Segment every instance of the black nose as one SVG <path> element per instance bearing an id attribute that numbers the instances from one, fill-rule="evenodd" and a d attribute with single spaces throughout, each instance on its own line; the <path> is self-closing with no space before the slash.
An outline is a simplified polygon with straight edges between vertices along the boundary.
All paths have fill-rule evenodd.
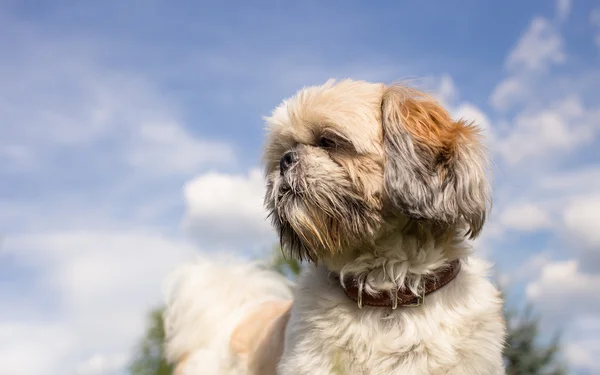
<path id="1" fill-rule="evenodd" d="M 286 171 L 297 162 L 297 157 L 295 152 L 291 151 L 287 152 L 287 154 L 286 152 L 280 160 L 280 173 L 282 174 Z"/>

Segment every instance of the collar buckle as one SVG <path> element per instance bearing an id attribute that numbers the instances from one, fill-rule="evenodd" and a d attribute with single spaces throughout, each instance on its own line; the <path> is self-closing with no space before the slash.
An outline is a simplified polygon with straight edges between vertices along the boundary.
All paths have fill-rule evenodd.
<path id="1" fill-rule="evenodd" d="M 416 296 L 417 297 L 410 302 L 406 304 L 402 304 L 403 307 L 416 307 L 420 306 L 424 304 L 425 293 L 424 292 L 420 295 Z"/>

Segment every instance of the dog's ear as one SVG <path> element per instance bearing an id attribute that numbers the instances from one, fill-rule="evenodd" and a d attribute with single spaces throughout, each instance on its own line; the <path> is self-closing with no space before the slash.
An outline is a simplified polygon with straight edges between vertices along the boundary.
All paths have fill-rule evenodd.
<path id="1" fill-rule="evenodd" d="M 452 224 L 462 219 L 469 225 L 467 235 L 474 239 L 479 233 L 485 221 L 490 195 L 486 170 L 487 162 L 478 127 L 464 121 L 453 121 L 448 112 L 431 97 L 399 85 L 386 86 L 382 100 L 382 120 L 386 158 L 384 181 L 387 197 L 393 208 L 412 218 L 430 220 L 444 224 Z"/>

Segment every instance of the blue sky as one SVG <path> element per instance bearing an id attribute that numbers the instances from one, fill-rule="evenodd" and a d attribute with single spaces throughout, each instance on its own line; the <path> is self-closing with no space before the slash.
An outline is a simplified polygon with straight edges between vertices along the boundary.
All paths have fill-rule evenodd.
<path id="1" fill-rule="evenodd" d="M 475 242 L 476 252 L 495 262 L 500 281 L 507 287 L 511 304 L 533 303 L 543 317 L 544 332 L 563 329 L 566 355 L 575 374 L 597 374 L 600 351 L 600 216 L 600 119 L 600 6 L 594 1 L 461 2 L 461 6 L 447 2 L 305 2 L 301 3 L 251 2 L 208 3 L 187 1 L 176 4 L 158 1 L 42 2 L 0 0 L 0 181 L 0 331 L 0 362 L 9 374 L 121 374 L 134 342 L 143 330 L 145 311 L 160 301 L 160 283 L 166 272 L 197 251 L 233 250 L 254 257 L 268 251 L 276 239 L 261 210 L 262 180 L 258 169 L 264 117 L 283 99 L 301 87 L 343 77 L 388 82 L 401 79 L 436 93 L 456 117 L 470 118 L 485 127 L 494 166 L 494 211 L 482 237 Z"/>

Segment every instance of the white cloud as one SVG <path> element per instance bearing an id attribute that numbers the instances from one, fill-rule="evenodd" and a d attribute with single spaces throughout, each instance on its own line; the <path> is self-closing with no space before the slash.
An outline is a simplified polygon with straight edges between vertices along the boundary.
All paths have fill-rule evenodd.
<path id="1" fill-rule="evenodd" d="M 595 124 L 594 111 L 585 109 L 580 99 L 576 97 L 568 97 L 538 112 L 521 112 L 515 119 L 511 131 L 497 142 L 496 148 L 502 157 L 510 163 L 515 164 L 534 158 L 544 156 L 555 151 L 568 152 L 581 145 L 592 142 L 598 130 Z"/>
<path id="2" fill-rule="evenodd" d="M 564 350 L 565 351 L 565 355 L 571 367 L 577 369 L 586 371 L 586 373 L 592 373 L 588 371 L 596 373 L 600 372 L 600 363 L 597 358 L 600 358 L 600 339 L 596 338 L 591 338 L 584 340 L 576 340 L 566 343 Z M 600 334 L 600 330 L 596 330 L 596 334 Z"/>
<path id="3" fill-rule="evenodd" d="M 538 17 L 533 19 L 528 29 L 518 42 L 515 48 L 511 51 L 506 63 L 508 68 L 512 70 L 518 69 L 535 70 L 543 70 L 551 65 L 564 63 L 566 59 L 566 55 L 564 49 L 564 43 L 562 37 L 551 23 L 545 18 Z"/>
<path id="4" fill-rule="evenodd" d="M 161 302 L 162 279 L 168 271 L 196 251 L 192 245 L 162 233 L 178 223 L 176 215 L 173 225 L 130 227 L 145 220 L 131 219 L 140 208 L 152 210 L 165 196 L 148 190 L 170 189 L 164 185 L 182 186 L 172 177 L 152 185 L 147 184 L 148 178 L 174 173 L 189 175 L 208 165 L 229 165 L 235 161 L 234 151 L 228 143 L 202 139 L 184 125 L 178 110 L 157 87 L 134 70 L 124 71 L 98 64 L 94 43 L 87 41 L 79 46 L 76 37 L 57 40 L 28 30 L 27 35 L 15 35 L 11 58 L 0 60 L 0 173 L 19 171 L 19 177 L 9 189 L 20 201 L 0 201 L 1 246 L 0 259 L 11 259 L 9 265 L 0 265 L 0 273 L 9 268 L 9 276 L 0 282 L 0 373 L 14 375 L 62 374 L 101 375 L 120 373 L 146 323 L 145 318 L 148 309 Z M 19 184 L 35 186 L 35 190 L 19 193 Z M 81 169 L 72 169 L 62 161 L 70 162 Z"/>
<path id="5" fill-rule="evenodd" d="M 594 272 L 600 272 L 600 196 L 597 189 L 594 195 L 580 196 L 569 199 L 563 211 L 564 230 L 569 241 L 567 247 L 573 248 L 575 253 L 578 255 L 581 262 L 582 270 Z"/>
<path id="6" fill-rule="evenodd" d="M 598 313 L 600 309 L 600 295 L 597 290 L 600 283 L 600 274 L 582 271 L 578 260 L 573 259 L 564 261 L 547 262 L 542 266 L 541 271 L 526 287 L 526 297 L 541 314 L 544 329 L 555 331 L 559 329 L 563 331 L 564 353 L 572 369 L 580 370 L 584 373 L 594 373 L 599 368 L 597 359 L 600 354 L 600 317 Z"/>
<path id="7" fill-rule="evenodd" d="M 523 203 L 521 204 L 517 204 L 506 207 L 500 216 L 500 221 L 505 227 L 522 231 L 533 231 L 550 227 L 551 221 L 547 213 L 541 208 L 531 203 Z"/>
<path id="8" fill-rule="evenodd" d="M 20 141 L 31 146 L 36 150 L 42 147 L 55 146 L 72 146 L 93 141 L 106 136 L 115 131 L 126 131 L 136 123 L 136 119 L 143 116 L 156 116 L 164 114 L 165 105 L 160 102 L 150 86 L 134 74 L 121 74 L 104 69 L 83 56 L 71 52 L 69 61 L 65 62 L 63 56 L 71 46 L 40 38 L 36 47 L 29 45 L 26 59 L 17 62 L 14 67 L 4 67 L 0 73 L 4 83 L 0 89 L 0 99 L 12 105 L 1 113 L 3 122 L 12 126 L 1 127 L 5 141 Z M 38 62 L 43 61 L 43 68 Z M 31 110 L 32 106 L 36 107 L 35 111 Z"/>
<path id="9" fill-rule="evenodd" d="M 264 208 L 263 201 L 265 190 L 265 182 L 261 172 L 257 169 L 252 169 L 245 175 L 233 175 L 213 172 L 202 175 L 187 183 L 184 188 L 184 196 L 186 204 L 186 215 L 183 223 L 197 238 L 208 243 L 233 244 L 252 246 L 262 245 L 267 241 L 272 244 L 274 233 L 267 219 L 267 213 Z"/>
<path id="10" fill-rule="evenodd" d="M 554 322 L 558 322 L 568 316 L 575 316 L 587 313 L 596 314 L 600 309 L 600 295 L 597 291 L 600 280 L 600 274 L 585 273 L 581 271 L 577 260 L 571 260 L 551 262 L 545 265 L 536 279 L 527 285 L 526 295 L 537 307 L 543 311 L 544 317 Z M 568 305 L 567 310 L 564 305 Z"/>
<path id="11" fill-rule="evenodd" d="M 556 3 L 556 10 L 557 18 L 561 21 L 565 20 L 569 15 L 570 14 L 572 5 L 571 0 L 557 0 Z"/>
<path id="12" fill-rule="evenodd" d="M 69 359 L 73 346 L 71 333 L 58 324 L 47 324 L 36 321 L 29 322 L 7 321 L 0 321 L 0 373 L 14 375 L 62 374 L 65 371 L 60 371 L 62 363 Z M 10 301 L 1 301 L 4 310 L 10 305 Z"/>
<path id="13" fill-rule="evenodd" d="M 207 165 L 232 164 L 235 160 L 234 150 L 227 144 L 222 142 L 213 142 L 196 139 L 192 136 L 180 124 L 169 122 L 171 123 L 145 123 L 140 125 L 137 133 L 132 140 L 132 145 L 128 157 L 129 163 L 133 166 L 147 168 L 154 171 L 175 172 L 192 172 L 202 166 Z"/>
<path id="14" fill-rule="evenodd" d="M 579 264 L 576 260 L 549 262 L 543 266 L 538 278 L 530 283 L 526 289 L 527 296 L 541 313 L 543 323 L 554 330 L 563 329 L 563 336 L 564 354 L 570 368 L 585 374 L 597 373 L 600 368 L 597 358 L 600 354 L 600 318 L 597 313 L 600 309 L 600 294 L 598 294 L 598 285 L 600 285 L 600 274 L 594 274 L 586 273 L 580 270 Z"/>
<path id="15" fill-rule="evenodd" d="M 565 227 L 578 238 L 588 245 L 600 249 L 600 194 L 594 196 L 580 197 L 573 200 L 566 208 L 564 214 L 564 219 Z"/>
<path id="16" fill-rule="evenodd" d="M 148 309 L 161 301 L 160 295 L 163 277 L 174 267 L 195 253 L 194 248 L 183 242 L 172 240 L 151 230 L 128 231 L 71 231 L 31 234 L 7 237 L 1 251 L 9 254 L 19 265 L 35 270 L 33 282 L 36 288 L 30 297 L 37 301 L 50 297 L 55 300 L 59 314 L 48 311 L 40 317 L 29 317 L 18 311 L 10 311 L 14 335 L 27 334 L 23 327 L 40 325 L 40 332 L 49 331 L 48 335 L 39 340 L 23 340 L 21 348 L 14 347 L 29 358 L 35 358 L 39 345 L 43 344 L 43 352 L 39 359 L 49 358 L 47 362 L 40 362 L 40 367 L 25 368 L 10 373 L 16 375 L 79 373 L 84 374 L 108 374 L 124 364 L 125 358 L 130 358 L 135 340 L 141 337 L 145 324 L 144 316 Z M 12 351 L 0 349 L 0 355 L 9 355 Z M 10 301 L 0 301 L 1 306 L 10 306 Z M 19 362 L 21 357 L 11 355 Z M 19 366 L 35 366 L 27 363 Z M 0 342 L 11 342 L 3 339 Z"/>
<path id="17" fill-rule="evenodd" d="M 530 95 L 529 88 L 522 77 L 513 76 L 503 81 L 496 86 L 490 97 L 490 102 L 493 107 L 498 110 L 506 110 L 515 104 L 521 102 Z"/>
<path id="18" fill-rule="evenodd" d="M 77 375 L 99 375 L 110 374 L 122 371 L 125 367 L 127 362 L 127 356 L 118 354 L 117 355 L 109 356 L 99 354 L 95 354 L 87 360 L 81 363 L 77 366 L 75 371 Z"/>
<path id="19" fill-rule="evenodd" d="M 559 173 L 548 174 L 539 179 L 538 186 L 541 189 L 552 191 L 561 194 L 577 195 L 591 193 L 597 189 L 597 182 L 600 181 L 600 165 L 595 165 L 593 166 L 580 168 Z"/>
<path id="20" fill-rule="evenodd" d="M 87 44 L 85 52 L 79 49 L 76 41 L 56 41 L 44 35 L 27 35 L 27 43 L 18 44 L 18 50 L 12 59 L 0 69 L 0 109 L 0 161 L 6 158 L 19 167 L 41 163 L 46 168 L 55 167 L 57 155 L 68 155 L 74 159 L 83 158 L 96 161 L 109 168 L 125 165 L 143 169 L 145 173 L 196 173 L 199 167 L 215 163 L 224 164 L 236 159 L 230 145 L 214 140 L 206 140 L 190 133 L 180 119 L 178 108 L 153 84 L 135 71 L 121 71 L 101 65 L 90 56 L 94 46 Z M 81 152 L 97 147 L 101 150 L 96 154 Z M 111 145 L 109 153 L 103 149 L 107 143 Z M 14 39 L 26 38 L 18 33 Z M 70 56 L 66 62 L 63 56 Z"/>
<path id="21" fill-rule="evenodd" d="M 434 91 L 436 97 L 442 104 L 447 106 L 455 100 L 457 95 L 457 90 L 455 86 L 454 82 L 451 76 L 446 73 L 439 78 L 439 82 L 437 82 L 437 87 Z"/>
<path id="22" fill-rule="evenodd" d="M 511 271 L 507 271 L 501 274 L 499 281 L 501 283 L 501 287 L 505 290 L 509 290 L 513 285 L 530 279 L 532 275 L 537 275 L 545 266 L 551 262 L 551 258 L 549 254 L 545 252 L 541 252 L 533 255 L 524 262 Z"/>
<path id="23" fill-rule="evenodd" d="M 542 17 L 535 17 L 531 22 L 528 29 L 524 32 L 514 48 L 509 54 L 505 63 L 506 67 L 510 73 L 508 77 L 497 84 L 490 96 L 489 101 L 493 108 L 500 111 L 505 111 L 518 104 L 526 105 L 540 96 L 539 85 L 542 79 L 547 79 L 547 74 L 551 66 L 565 63 L 567 59 L 563 38 L 558 29 L 557 25 Z M 570 0 L 557 0 L 557 17 L 563 21 L 570 11 Z"/>
<path id="24" fill-rule="evenodd" d="M 571 368 L 578 370 L 582 370 L 583 373 L 596 373 L 600 372 L 600 362 L 597 360 L 600 356 L 600 317 L 589 315 L 578 317 L 571 321 L 571 329 L 567 336 L 563 337 L 564 349 L 564 353 L 568 361 Z"/>

